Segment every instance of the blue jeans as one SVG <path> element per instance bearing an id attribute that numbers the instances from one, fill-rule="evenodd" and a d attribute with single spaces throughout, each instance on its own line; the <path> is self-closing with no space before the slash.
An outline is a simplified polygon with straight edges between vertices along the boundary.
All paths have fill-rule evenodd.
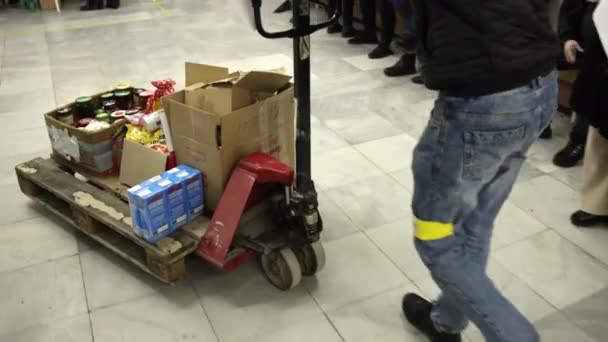
<path id="1" fill-rule="evenodd" d="M 510 193 L 530 147 L 544 129 L 548 126 L 557 107 L 557 80 L 555 72 L 547 76 L 538 78 L 523 87 L 500 93 L 474 98 L 454 98 L 440 94 L 427 127 L 414 152 L 413 167 L 415 185 L 412 208 L 415 217 L 416 247 L 421 258 L 431 272 L 433 278 L 442 291 L 431 315 L 437 330 L 448 333 L 461 333 L 471 319 L 489 342 L 535 342 L 540 340 L 534 327 L 498 290 L 486 273 L 493 227 L 496 216 Z"/>

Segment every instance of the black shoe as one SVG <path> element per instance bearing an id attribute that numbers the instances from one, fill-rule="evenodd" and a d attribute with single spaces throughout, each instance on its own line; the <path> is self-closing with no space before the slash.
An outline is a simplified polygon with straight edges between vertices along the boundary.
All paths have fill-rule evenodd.
<path id="1" fill-rule="evenodd" d="M 579 210 L 571 215 L 571 221 L 575 226 L 582 227 L 589 227 L 599 225 L 608 225 L 608 216 L 603 216 L 590 214 L 581 210 Z"/>
<path id="2" fill-rule="evenodd" d="M 343 27 L 342 34 L 340 35 L 344 38 L 350 38 L 354 37 L 360 33 L 360 32 L 356 30 L 352 27 Z"/>
<path id="3" fill-rule="evenodd" d="M 570 141 L 566 146 L 555 155 L 553 159 L 553 163 L 557 166 L 561 167 L 566 168 L 572 167 L 576 165 L 583 159 L 585 151 L 585 143 L 577 143 Z"/>
<path id="4" fill-rule="evenodd" d="M 414 76 L 411 80 L 414 84 L 424 85 L 424 79 L 422 75 L 416 75 L 418 76 Z"/>
<path id="5" fill-rule="evenodd" d="M 289 11 L 292 9 L 291 2 L 292 1 L 285 1 L 285 2 L 281 4 L 278 8 L 274 10 L 274 13 L 281 13 Z"/>
<path id="6" fill-rule="evenodd" d="M 380 44 L 369 53 L 368 56 L 371 59 L 378 59 L 383 58 L 389 56 L 393 54 L 392 50 L 387 46 L 383 44 Z"/>
<path id="7" fill-rule="evenodd" d="M 547 140 L 552 138 L 553 135 L 551 126 L 549 126 L 541 133 L 540 138 L 541 139 Z"/>
<path id="8" fill-rule="evenodd" d="M 327 32 L 330 34 L 333 34 L 342 32 L 343 28 L 339 23 L 335 23 L 331 25 L 327 28 Z"/>
<path id="9" fill-rule="evenodd" d="M 370 44 L 376 44 L 379 42 L 375 33 L 371 32 L 363 31 L 365 32 L 360 32 L 356 34 L 353 38 L 349 39 L 347 43 L 355 45 Z"/>
<path id="10" fill-rule="evenodd" d="M 433 306 L 433 304 L 419 296 L 415 294 L 406 294 L 403 299 L 402 304 L 402 308 L 407 319 L 410 323 L 429 338 L 433 342 L 461 342 L 461 336 L 458 334 L 450 334 L 439 332 L 435 327 L 431 319 L 431 313 Z"/>
<path id="11" fill-rule="evenodd" d="M 384 72 L 387 77 L 394 77 L 411 75 L 416 73 L 416 58 L 414 54 L 410 56 L 404 56 L 394 65 L 385 69 Z"/>

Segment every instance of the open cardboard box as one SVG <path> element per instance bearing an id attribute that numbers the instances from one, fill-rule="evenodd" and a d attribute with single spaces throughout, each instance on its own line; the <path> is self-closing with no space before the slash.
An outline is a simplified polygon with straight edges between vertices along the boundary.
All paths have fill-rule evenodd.
<path id="1" fill-rule="evenodd" d="M 123 143 L 123 147 L 120 171 L 119 182 L 130 187 L 137 185 L 146 180 L 159 175 L 166 170 L 167 159 L 167 155 L 161 152 L 135 142 L 125 139 Z"/>
<path id="2" fill-rule="evenodd" d="M 186 90 L 163 97 L 163 104 L 170 123 L 175 151 L 178 164 L 184 164 L 200 170 L 204 176 L 206 207 L 213 211 L 216 207 L 226 183 L 239 160 L 256 151 L 267 153 L 292 166 L 295 162 L 295 116 L 293 92 L 293 86 L 289 81 L 291 77 L 275 72 L 251 72 L 232 76 L 226 68 L 190 63 L 186 63 L 186 87 L 198 84 L 211 84 L 211 87 L 197 88 L 204 91 L 214 87 L 214 82 L 233 79 L 228 89 L 243 89 L 251 92 L 250 104 L 227 113 L 221 114 L 188 105 L 186 101 Z M 227 98 L 215 97 L 218 92 L 207 92 L 204 96 L 206 103 L 225 102 Z M 229 97 L 223 108 L 234 107 L 234 97 Z"/>

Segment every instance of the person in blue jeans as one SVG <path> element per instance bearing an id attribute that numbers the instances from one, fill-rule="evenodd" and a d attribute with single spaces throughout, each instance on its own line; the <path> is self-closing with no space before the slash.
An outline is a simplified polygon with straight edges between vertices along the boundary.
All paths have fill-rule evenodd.
<path id="1" fill-rule="evenodd" d="M 486 272 L 493 226 L 497 215 L 510 193 L 530 147 L 549 124 L 557 107 L 557 77 L 554 71 L 555 61 L 560 49 L 558 40 L 549 22 L 547 0 L 473 0 L 469 1 L 413 0 L 418 35 L 418 54 L 425 63 L 423 73 L 426 87 L 440 91 L 428 124 L 415 150 L 413 159 L 414 191 L 412 206 L 415 230 L 415 247 L 442 293 L 434 304 L 415 294 L 406 294 L 401 303 L 407 320 L 434 342 L 460 342 L 462 332 L 471 320 L 489 342 L 537 342 L 541 339 L 532 324 L 500 293 Z"/>

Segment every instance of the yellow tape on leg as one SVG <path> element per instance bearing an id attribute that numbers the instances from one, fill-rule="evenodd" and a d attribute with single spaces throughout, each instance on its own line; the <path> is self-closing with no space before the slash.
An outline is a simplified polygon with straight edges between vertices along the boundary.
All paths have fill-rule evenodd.
<path id="1" fill-rule="evenodd" d="M 415 218 L 415 237 L 420 240 L 426 241 L 430 241 L 442 239 L 449 237 L 454 235 L 454 229 L 453 224 L 449 223 L 444 223 L 428 221 L 424 221 L 417 218 Z"/>

